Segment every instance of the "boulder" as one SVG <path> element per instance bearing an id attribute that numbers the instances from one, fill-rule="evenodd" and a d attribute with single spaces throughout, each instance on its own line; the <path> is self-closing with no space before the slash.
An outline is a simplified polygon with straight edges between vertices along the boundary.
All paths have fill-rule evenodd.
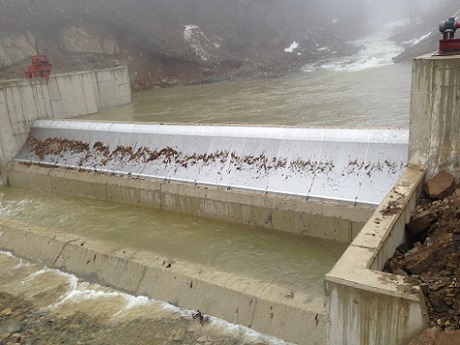
<path id="1" fill-rule="evenodd" d="M 453 175 L 449 173 L 445 172 L 439 172 L 436 176 L 428 180 L 426 184 L 426 191 L 428 195 L 431 199 L 443 199 L 453 194 L 455 190 L 455 179 Z"/>
<path id="2" fill-rule="evenodd" d="M 65 51 L 69 53 L 96 53 L 115 54 L 119 53 L 119 48 L 116 40 L 106 37 L 100 37 L 96 34 L 90 34 L 84 28 L 70 27 L 63 28 L 60 33 L 60 40 Z"/>
<path id="3" fill-rule="evenodd" d="M 35 40 L 30 32 L 27 32 L 26 35 L 6 33 L 7 32 L 0 32 L 0 67 L 9 66 L 23 61 L 28 59 L 32 56 L 36 54 L 35 48 L 30 42 Z"/>
<path id="4" fill-rule="evenodd" d="M 429 228 L 434 218 L 431 212 L 432 211 L 427 210 L 417 214 L 413 217 L 407 225 L 407 229 L 410 235 L 410 236 L 415 237 L 421 233 Z"/>
<path id="5" fill-rule="evenodd" d="M 458 330 L 456 331 L 446 331 L 438 335 L 438 336 L 435 341 L 434 345 L 459 345 L 460 343 L 460 331 Z"/>
<path id="6" fill-rule="evenodd" d="M 426 330 L 419 336 L 411 341 L 410 341 L 408 345 L 434 345 L 436 339 L 441 332 L 441 329 L 438 327 L 433 327 Z"/>

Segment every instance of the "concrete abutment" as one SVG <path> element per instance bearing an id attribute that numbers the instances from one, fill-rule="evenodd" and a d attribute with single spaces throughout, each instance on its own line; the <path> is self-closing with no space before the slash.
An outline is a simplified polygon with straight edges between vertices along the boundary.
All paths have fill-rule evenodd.
<path id="1" fill-rule="evenodd" d="M 108 69 L 61 74 L 52 74 L 47 85 L 43 79 L 19 79 L 0 82 L 0 171 L 2 175 L 3 181 L 7 181 L 7 172 L 6 165 L 12 158 L 16 156 L 26 141 L 35 120 L 50 118 L 69 118 L 94 113 L 100 110 L 129 103 L 131 102 L 131 94 L 128 71 L 126 66 L 122 66 Z"/>

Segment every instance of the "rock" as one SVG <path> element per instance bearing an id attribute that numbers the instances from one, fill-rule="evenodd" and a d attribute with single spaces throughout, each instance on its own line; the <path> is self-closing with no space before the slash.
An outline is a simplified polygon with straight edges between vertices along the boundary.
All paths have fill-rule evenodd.
<path id="1" fill-rule="evenodd" d="M 414 238 L 416 237 L 422 232 L 428 229 L 430 226 L 432 222 L 433 218 L 433 216 L 429 210 L 422 212 L 414 216 L 407 225 L 407 229 L 409 234 Z"/>
<path id="2" fill-rule="evenodd" d="M 185 337 L 186 331 L 186 329 L 184 328 L 179 328 L 175 333 L 173 337 L 174 342 L 175 341 L 179 341 L 181 340 Z"/>
<path id="3" fill-rule="evenodd" d="M 460 343 L 460 331 L 458 330 L 456 331 L 447 331 L 442 333 L 438 335 L 434 343 L 434 345 L 459 345 Z"/>
<path id="4" fill-rule="evenodd" d="M 428 195 L 431 199 L 443 199 L 453 194 L 455 190 L 455 179 L 453 175 L 449 173 L 445 172 L 440 172 L 433 178 L 428 180 L 426 184 L 426 191 Z"/>
<path id="5" fill-rule="evenodd" d="M 19 321 L 15 320 L 12 320 L 6 324 L 6 328 L 7 332 L 11 334 L 20 332 L 23 330 L 23 326 Z"/>
<path id="6" fill-rule="evenodd" d="M 1 315 L 7 316 L 12 314 L 12 310 L 11 308 L 7 308 L 3 310 L 0 312 L 0 316 Z"/>
<path id="7" fill-rule="evenodd" d="M 406 267 L 409 272 L 413 274 L 419 274 L 423 272 L 434 262 L 435 258 L 431 255 L 425 253 L 421 253 L 421 255 L 411 256 L 407 258 L 406 263 Z"/>
<path id="8" fill-rule="evenodd" d="M 436 339 L 441 332 L 441 329 L 438 327 L 433 327 L 426 330 L 419 336 L 411 341 L 410 341 L 408 345 L 434 345 Z"/>
<path id="9" fill-rule="evenodd" d="M 115 54 L 119 53 L 118 43 L 113 39 L 106 37 L 100 37 L 97 35 L 92 35 L 82 28 L 72 27 L 66 27 L 60 31 L 60 40 L 65 51 L 71 53 L 96 53 Z"/>
<path id="10" fill-rule="evenodd" d="M 36 54 L 34 46 L 30 44 L 29 39 L 25 35 L 15 34 L 0 32 L 0 67 L 9 66 L 25 60 Z M 29 31 L 28 33 L 29 37 L 31 35 Z"/>
<path id="11" fill-rule="evenodd" d="M 436 311 L 436 312 L 441 313 L 446 312 L 449 308 L 449 306 L 444 299 L 443 295 L 439 293 L 430 293 L 429 296 L 429 300 L 431 304 Z"/>

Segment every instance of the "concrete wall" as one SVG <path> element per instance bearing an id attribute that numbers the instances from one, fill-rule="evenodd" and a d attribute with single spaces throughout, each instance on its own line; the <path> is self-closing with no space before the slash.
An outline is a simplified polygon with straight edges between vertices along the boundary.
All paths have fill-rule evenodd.
<path id="1" fill-rule="evenodd" d="M 68 118 L 93 113 L 101 109 L 128 103 L 131 101 L 131 95 L 128 72 L 126 67 L 117 67 L 112 69 L 52 75 L 47 86 L 43 79 L 30 80 L 26 79 L 6 81 L 0 82 L 0 172 L 4 178 L 6 163 L 17 154 L 24 144 L 29 134 L 33 122 L 38 119 L 51 118 Z"/>
<path id="2" fill-rule="evenodd" d="M 352 344 L 369 345 L 406 344 L 428 327 L 429 323 L 425 307 L 425 299 L 419 287 L 406 283 L 403 277 L 382 272 L 385 261 L 392 256 L 396 247 L 404 241 L 405 233 L 404 229 L 416 204 L 424 179 L 425 169 L 415 166 L 410 166 L 357 236 L 334 267 L 325 277 L 326 307 L 326 337 L 328 345 L 345 345 Z"/>
<path id="3" fill-rule="evenodd" d="M 275 195 L 262 195 L 258 193 L 228 190 L 223 188 L 157 180 L 143 179 L 127 176 L 119 176 L 74 170 L 46 167 L 13 162 L 8 165 L 10 186 L 27 189 L 37 189 L 58 194 L 87 196 L 114 202 L 124 203 L 180 212 L 279 230 L 312 237 L 323 238 L 350 243 L 373 212 L 373 207 L 313 201 L 308 201 L 299 197 Z"/>
<path id="4" fill-rule="evenodd" d="M 453 174 L 458 180 L 460 176 L 459 160 L 460 144 L 460 56 L 434 56 L 429 55 L 416 58 L 413 63 L 410 126 L 409 164 L 423 165 L 427 167 L 427 178 L 431 178 L 439 171 L 444 170 Z"/>

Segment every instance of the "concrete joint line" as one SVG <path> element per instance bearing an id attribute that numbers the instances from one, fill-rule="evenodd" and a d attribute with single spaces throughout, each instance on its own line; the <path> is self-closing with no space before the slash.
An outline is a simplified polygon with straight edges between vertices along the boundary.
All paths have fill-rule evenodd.
<path id="1" fill-rule="evenodd" d="M 73 242 L 78 241 L 81 239 L 79 238 L 71 240 L 70 240 L 64 243 L 64 244 L 57 256 L 52 265 L 52 267 L 55 267 L 57 261 L 64 250 L 67 246 L 69 244 Z"/>
<path id="2" fill-rule="evenodd" d="M 145 264 L 143 267 L 143 271 L 140 279 L 139 280 L 139 281 L 135 290 L 136 295 L 139 295 L 139 290 L 141 285 L 144 280 L 147 270 L 147 266 Z"/>

